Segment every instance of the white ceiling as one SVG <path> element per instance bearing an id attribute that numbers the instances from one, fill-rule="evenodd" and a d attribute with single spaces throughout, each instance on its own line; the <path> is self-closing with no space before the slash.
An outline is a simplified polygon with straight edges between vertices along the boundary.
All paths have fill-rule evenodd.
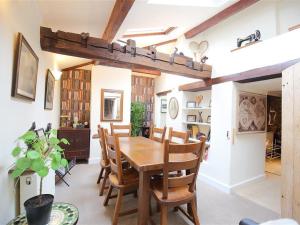
<path id="1" fill-rule="evenodd" d="M 141 47 L 176 38 L 180 36 L 186 31 L 204 21 L 238 0 L 230 0 L 220 7 L 177 6 L 171 5 L 148 4 L 146 0 L 136 0 L 119 30 L 114 40 L 120 39 L 129 29 L 138 29 L 159 28 L 178 27 L 168 35 L 162 35 L 147 37 L 131 38 L 137 41 L 137 46 Z M 37 0 L 43 19 L 43 26 L 51 27 L 53 31 L 60 30 L 72 32 L 76 33 L 87 32 L 94 37 L 101 37 L 104 31 L 114 5 L 116 0 Z M 58 64 L 60 69 L 78 64 L 87 61 L 65 56 Z M 165 48 L 166 51 L 170 51 L 171 48 Z"/>
<path id="2" fill-rule="evenodd" d="M 129 29 L 161 28 L 178 27 L 168 35 L 150 36 L 146 37 L 130 38 L 136 40 L 137 46 L 142 47 L 154 44 L 160 42 L 176 38 L 182 35 L 186 31 L 206 20 L 229 6 L 238 0 L 230 0 L 222 6 L 218 7 L 208 7 L 186 6 L 166 5 L 152 4 L 148 4 L 146 0 L 136 0 L 120 28 L 116 36 L 115 40 L 119 38 Z"/>
<path id="3" fill-rule="evenodd" d="M 276 79 L 271 79 L 267 80 L 252 82 L 248 83 L 244 83 L 240 84 L 242 86 L 248 89 L 254 90 L 259 92 L 266 93 L 274 92 L 276 93 L 281 92 L 282 88 L 282 78 L 274 78 Z"/>

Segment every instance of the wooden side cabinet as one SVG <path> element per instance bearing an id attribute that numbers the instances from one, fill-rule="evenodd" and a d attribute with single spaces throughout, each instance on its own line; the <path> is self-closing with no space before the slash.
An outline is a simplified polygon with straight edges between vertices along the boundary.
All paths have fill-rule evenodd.
<path id="1" fill-rule="evenodd" d="M 66 138 L 70 143 L 70 145 L 62 145 L 61 147 L 65 149 L 65 157 L 70 160 L 75 158 L 76 156 L 76 159 L 83 159 L 87 160 L 89 159 L 90 149 L 90 129 L 86 128 L 79 129 L 67 128 L 62 128 L 58 129 L 58 138 Z"/>

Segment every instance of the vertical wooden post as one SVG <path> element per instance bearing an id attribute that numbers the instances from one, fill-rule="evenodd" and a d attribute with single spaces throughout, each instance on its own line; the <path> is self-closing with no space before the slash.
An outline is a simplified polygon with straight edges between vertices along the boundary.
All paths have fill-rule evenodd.
<path id="1" fill-rule="evenodd" d="M 300 64 L 297 64 L 283 71 L 282 82 L 283 87 L 282 88 L 282 187 L 281 210 L 282 217 L 287 217 L 292 218 L 300 222 L 300 151 Z"/>

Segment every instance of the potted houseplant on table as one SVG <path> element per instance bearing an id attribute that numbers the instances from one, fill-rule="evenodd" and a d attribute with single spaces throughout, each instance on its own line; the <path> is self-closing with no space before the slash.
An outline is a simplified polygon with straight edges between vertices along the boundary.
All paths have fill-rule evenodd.
<path id="1" fill-rule="evenodd" d="M 17 159 L 12 174 L 12 178 L 18 178 L 26 171 L 30 170 L 37 173 L 40 178 L 40 186 L 39 195 L 28 199 L 24 204 L 27 220 L 29 225 L 44 225 L 49 223 L 54 196 L 49 194 L 42 194 L 42 188 L 43 180 L 48 174 L 50 169 L 55 170 L 62 167 L 66 167 L 68 163 L 64 156 L 63 150 L 59 144 L 70 144 L 66 139 L 58 139 L 56 130 L 53 129 L 39 137 L 35 131 L 28 131 L 20 137 L 18 138 L 16 147 L 12 151 L 12 155 Z"/>

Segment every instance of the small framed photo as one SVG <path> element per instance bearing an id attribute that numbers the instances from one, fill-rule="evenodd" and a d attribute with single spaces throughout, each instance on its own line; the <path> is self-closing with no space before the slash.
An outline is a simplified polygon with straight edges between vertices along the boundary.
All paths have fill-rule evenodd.
<path id="1" fill-rule="evenodd" d="M 187 122 L 196 122 L 196 115 L 187 115 Z"/>
<path id="2" fill-rule="evenodd" d="M 186 106 L 188 108 L 195 108 L 196 106 L 196 102 L 194 101 L 187 101 Z"/>
<path id="3" fill-rule="evenodd" d="M 161 113 L 167 113 L 167 99 L 161 99 Z"/>
<path id="4" fill-rule="evenodd" d="M 45 88 L 45 96 L 44 109 L 52 110 L 53 108 L 54 89 L 55 83 L 55 79 L 53 75 L 49 69 L 48 68 L 47 72 Z"/>

